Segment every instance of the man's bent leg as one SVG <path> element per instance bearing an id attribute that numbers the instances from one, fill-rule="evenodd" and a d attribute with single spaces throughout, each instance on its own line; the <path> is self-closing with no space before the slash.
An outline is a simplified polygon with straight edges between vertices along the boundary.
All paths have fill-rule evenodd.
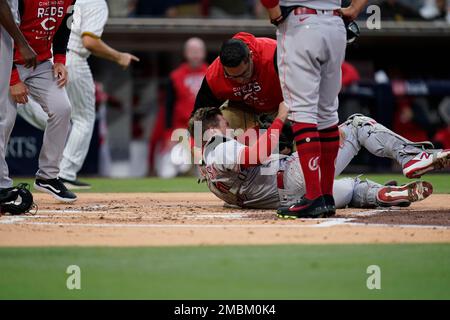
<path id="1" fill-rule="evenodd" d="M 37 173 L 37 177 L 45 179 L 54 179 L 58 177 L 59 171 L 59 166 L 67 138 L 70 128 L 70 124 L 71 106 L 64 88 L 59 88 L 53 74 L 52 65 L 50 62 L 44 62 L 38 66 L 31 76 L 26 82 L 32 96 L 41 106 L 48 116 L 48 120 L 46 129 L 44 133 L 43 144 L 39 159 L 39 169 Z"/>
<path id="2" fill-rule="evenodd" d="M 425 149 L 433 146 L 429 142 L 416 143 L 412 142 L 388 129 L 371 118 L 360 115 L 352 115 L 341 127 L 345 136 L 345 140 L 357 145 L 365 147 L 368 151 L 377 156 L 389 158 L 397 161 L 403 168 L 404 174 L 410 178 L 420 177 L 424 173 L 438 169 L 450 167 L 450 150 L 439 150 Z M 341 168 L 349 158 L 347 157 L 338 160 L 338 164 Z"/>
<path id="3" fill-rule="evenodd" d="M 92 136 L 95 123 L 95 86 L 87 61 L 86 64 L 73 66 L 69 64 L 68 68 L 70 79 L 67 85 L 67 93 L 72 105 L 72 111 L 71 116 L 72 122 L 72 126 L 67 143 L 64 149 L 63 156 L 60 166 L 60 172 L 59 176 L 64 179 L 71 181 L 75 181 L 77 177 L 78 172 L 82 167 L 88 152 Z"/>

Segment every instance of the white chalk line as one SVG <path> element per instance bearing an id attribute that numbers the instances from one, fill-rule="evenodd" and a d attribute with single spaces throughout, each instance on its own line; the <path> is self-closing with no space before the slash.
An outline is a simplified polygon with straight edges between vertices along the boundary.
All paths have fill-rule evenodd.
<path id="1" fill-rule="evenodd" d="M 446 230 L 450 228 L 446 226 L 426 225 L 392 224 L 370 224 L 362 222 L 361 223 L 353 222 L 356 218 L 347 218 L 309 219 L 298 219 L 297 222 L 315 221 L 319 223 L 309 224 L 208 224 L 151 224 L 141 223 L 137 224 L 129 223 L 78 223 L 56 222 L 48 222 L 28 221 L 33 219 L 42 218 L 81 218 L 80 216 L 74 215 L 67 215 L 63 213 L 90 213 L 103 214 L 108 212 L 98 211 L 66 210 L 65 211 L 55 210 L 41 210 L 40 213 L 46 213 L 63 214 L 61 215 L 38 215 L 16 216 L 7 216 L 0 220 L 0 224 L 9 225 L 19 225 L 54 226 L 63 226 L 109 228 L 203 228 L 205 229 L 212 228 L 249 228 L 253 229 L 262 228 L 266 229 L 275 228 L 327 228 L 344 225 L 348 226 L 369 227 L 383 227 L 406 228 L 433 229 L 437 229 Z M 182 217 L 196 220 L 220 218 L 236 220 L 250 219 L 244 214 L 236 214 L 208 213 L 210 214 L 185 215 Z M 389 212 L 389 209 L 375 210 L 351 213 L 350 216 L 372 216 L 377 214 Z"/>
<path id="2" fill-rule="evenodd" d="M 356 223 L 358 222 L 350 222 L 345 225 L 352 226 L 357 226 L 362 227 L 360 226 L 375 227 L 380 227 L 384 228 L 388 227 L 395 228 L 416 229 L 433 229 L 446 230 L 450 230 L 449 226 L 428 225 L 423 225 L 403 224 L 370 224 L 362 222 Z"/>
<path id="3" fill-rule="evenodd" d="M 1 224 L 18 224 L 23 225 L 46 226 L 56 226 L 79 227 L 108 228 L 168 228 L 193 229 L 197 228 L 202 229 L 254 229 L 275 229 L 284 228 L 288 229 L 311 228 L 316 228 L 320 227 L 320 224 L 303 225 L 299 224 L 269 224 L 265 225 L 261 224 L 192 224 L 121 224 L 110 223 L 112 224 L 78 223 L 69 223 L 47 222 L 34 222 L 24 221 L 27 219 L 20 220 L 16 219 L 10 220 L 5 219 Z M 333 225 L 341 224 L 337 222 Z"/>

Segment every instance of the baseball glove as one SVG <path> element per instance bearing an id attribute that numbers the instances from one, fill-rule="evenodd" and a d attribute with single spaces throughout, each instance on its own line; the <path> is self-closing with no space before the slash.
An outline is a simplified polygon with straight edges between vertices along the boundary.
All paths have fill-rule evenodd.
<path id="1" fill-rule="evenodd" d="M 38 209 L 34 202 L 32 193 L 29 190 L 29 185 L 24 183 L 23 183 L 11 188 L 3 189 L 0 193 L 0 207 L 1 213 L 8 213 L 12 215 L 19 215 L 29 213 L 33 209 Z"/>
<path id="2" fill-rule="evenodd" d="M 294 138 L 291 122 L 287 120 L 284 125 L 280 134 L 279 141 L 279 150 L 280 152 L 288 148 L 292 154 L 293 150 Z M 273 116 L 267 114 L 263 114 L 258 117 L 258 124 L 260 129 L 268 129 L 271 125 L 274 120 Z"/>

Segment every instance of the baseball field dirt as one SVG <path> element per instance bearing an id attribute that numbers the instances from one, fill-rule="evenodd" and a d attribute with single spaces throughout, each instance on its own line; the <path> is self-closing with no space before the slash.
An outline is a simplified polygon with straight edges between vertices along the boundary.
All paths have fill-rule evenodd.
<path id="1" fill-rule="evenodd" d="M 245 210 L 224 207 L 224 203 L 208 193 L 127 193 L 107 194 L 83 193 L 74 205 L 56 204 L 50 196 L 39 194 L 36 197 L 39 207 L 37 214 L 17 217 L 1 217 L 0 222 L 0 246 L 145 246 L 268 244 L 399 243 L 425 243 L 450 242 L 450 216 L 448 206 L 450 195 L 435 195 L 422 202 L 414 204 L 409 208 L 363 210 L 359 209 L 348 209 L 338 210 L 336 217 L 328 219 L 286 221 L 277 219 L 273 210 Z"/>
<path id="2" fill-rule="evenodd" d="M 435 193 L 427 199 L 408 208 L 376 209 L 340 209 L 335 217 L 327 219 L 303 220 L 279 220 L 272 210 L 245 210 L 227 207 L 192 178 L 184 178 L 168 181 L 151 179 L 133 180 L 87 180 L 95 186 L 93 192 L 79 193 L 79 199 L 74 205 L 58 204 L 48 195 L 35 193 L 35 199 L 39 207 L 34 215 L 0 217 L 0 299 L 300 299 L 450 299 L 450 188 L 447 174 L 426 177 L 435 186 Z M 82 275 L 82 290 L 68 290 L 66 284 L 70 265 L 79 267 Z M 382 273 L 382 290 L 369 290 L 366 283 L 369 276 L 369 266 L 378 266 Z M 388 180 L 386 176 L 369 177 L 380 182 Z M 389 175 L 403 183 L 405 178 Z"/>

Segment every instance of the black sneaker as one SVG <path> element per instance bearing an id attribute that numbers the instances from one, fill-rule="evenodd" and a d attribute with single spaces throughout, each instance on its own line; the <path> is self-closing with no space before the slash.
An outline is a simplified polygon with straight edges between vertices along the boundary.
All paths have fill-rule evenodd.
<path id="1" fill-rule="evenodd" d="M 320 196 L 314 200 L 311 200 L 304 198 L 296 204 L 289 207 L 282 207 L 277 210 L 277 214 L 279 218 L 291 219 L 302 218 L 320 218 L 327 217 L 328 212 L 329 212 L 325 203 L 324 197 Z"/>
<path id="2" fill-rule="evenodd" d="M 73 202 L 77 200 L 77 196 L 72 192 L 68 190 L 62 182 L 58 178 L 54 179 L 41 179 L 37 178 L 34 183 L 34 187 L 36 190 L 50 194 L 56 199 L 60 201 L 68 203 Z"/>
<path id="3" fill-rule="evenodd" d="M 328 212 L 326 215 L 326 217 L 330 217 L 335 215 L 336 213 L 336 208 L 334 199 L 332 195 L 325 195 L 323 196 L 326 207 L 328 211 Z"/>
<path id="4" fill-rule="evenodd" d="M 68 180 L 60 177 L 59 180 L 70 190 L 84 190 L 91 189 L 92 187 L 90 184 L 76 180 Z"/>

